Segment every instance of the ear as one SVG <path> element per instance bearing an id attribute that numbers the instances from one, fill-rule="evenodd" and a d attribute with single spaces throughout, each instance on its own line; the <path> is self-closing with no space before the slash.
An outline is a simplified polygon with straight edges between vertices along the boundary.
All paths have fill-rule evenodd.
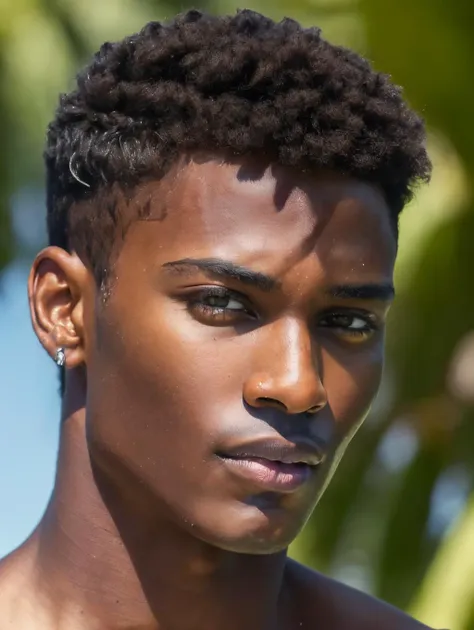
<path id="1" fill-rule="evenodd" d="M 85 362 L 84 298 L 89 280 L 89 273 L 82 261 L 75 253 L 71 254 L 58 247 L 48 247 L 38 254 L 29 273 L 28 292 L 32 324 L 38 339 L 50 356 L 54 358 L 59 347 L 64 348 L 66 358 L 65 367 L 70 368 L 77 367 Z"/>

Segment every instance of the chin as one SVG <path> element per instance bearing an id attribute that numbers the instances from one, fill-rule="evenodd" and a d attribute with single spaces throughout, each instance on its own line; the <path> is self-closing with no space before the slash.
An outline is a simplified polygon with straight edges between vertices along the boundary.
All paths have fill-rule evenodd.
<path id="1" fill-rule="evenodd" d="M 298 516 L 282 507 L 266 506 L 255 504 L 242 504 L 217 514 L 215 511 L 212 523 L 207 523 L 202 527 L 197 527 L 195 522 L 191 532 L 205 542 L 217 548 L 234 553 L 257 555 L 266 555 L 279 553 L 287 549 L 302 529 L 309 515 L 304 518 Z"/>

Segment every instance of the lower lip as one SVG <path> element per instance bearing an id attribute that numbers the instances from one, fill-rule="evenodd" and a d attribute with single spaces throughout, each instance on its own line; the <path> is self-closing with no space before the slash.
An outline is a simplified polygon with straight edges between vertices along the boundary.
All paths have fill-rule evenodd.
<path id="1" fill-rule="evenodd" d="M 305 464 L 290 464 L 272 461 L 261 458 L 235 458 L 220 456 L 220 458 L 232 471 L 248 481 L 252 482 L 267 491 L 282 492 L 294 492 L 308 481 L 314 469 L 312 466 Z"/>

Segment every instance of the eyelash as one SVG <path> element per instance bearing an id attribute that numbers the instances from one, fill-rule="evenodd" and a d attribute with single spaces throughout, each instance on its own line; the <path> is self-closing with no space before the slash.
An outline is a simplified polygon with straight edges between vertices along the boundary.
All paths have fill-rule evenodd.
<path id="1" fill-rule="evenodd" d="M 224 287 L 216 285 L 202 289 L 190 299 L 187 300 L 187 310 L 193 314 L 197 313 L 212 319 L 216 322 L 220 321 L 224 325 L 232 323 L 238 314 L 242 314 L 251 319 L 257 319 L 257 314 L 245 304 L 249 303 L 244 296 L 236 291 L 232 291 Z M 345 337 L 349 336 L 355 339 L 361 339 L 369 337 L 379 329 L 379 325 L 372 314 L 362 310 L 352 309 L 338 309 L 324 312 L 318 324 L 325 328 L 340 330 Z M 323 322 L 329 318 L 336 319 L 361 319 L 366 325 L 358 329 L 351 329 L 347 326 L 328 325 Z M 242 309 L 231 309 L 227 307 L 204 304 L 203 301 L 212 297 L 224 299 L 234 300 L 242 305 Z"/>

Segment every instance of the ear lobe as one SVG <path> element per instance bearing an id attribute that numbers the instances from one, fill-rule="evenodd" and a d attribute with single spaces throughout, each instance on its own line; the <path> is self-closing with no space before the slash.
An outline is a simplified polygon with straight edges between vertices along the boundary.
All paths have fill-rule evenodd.
<path id="1" fill-rule="evenodd" d="M 40 342 L 53 359 L 59 347 L 64 348 L 67 368 L 76 367 L 85 361 L 85 341 L 83 319 L 83 303 L 87 272 L 85 266 L 77 256 L 57 247 L 48 247 L 36 257 L 29 276 L 28 287 L 30 310 L 33 327 Z"/>

